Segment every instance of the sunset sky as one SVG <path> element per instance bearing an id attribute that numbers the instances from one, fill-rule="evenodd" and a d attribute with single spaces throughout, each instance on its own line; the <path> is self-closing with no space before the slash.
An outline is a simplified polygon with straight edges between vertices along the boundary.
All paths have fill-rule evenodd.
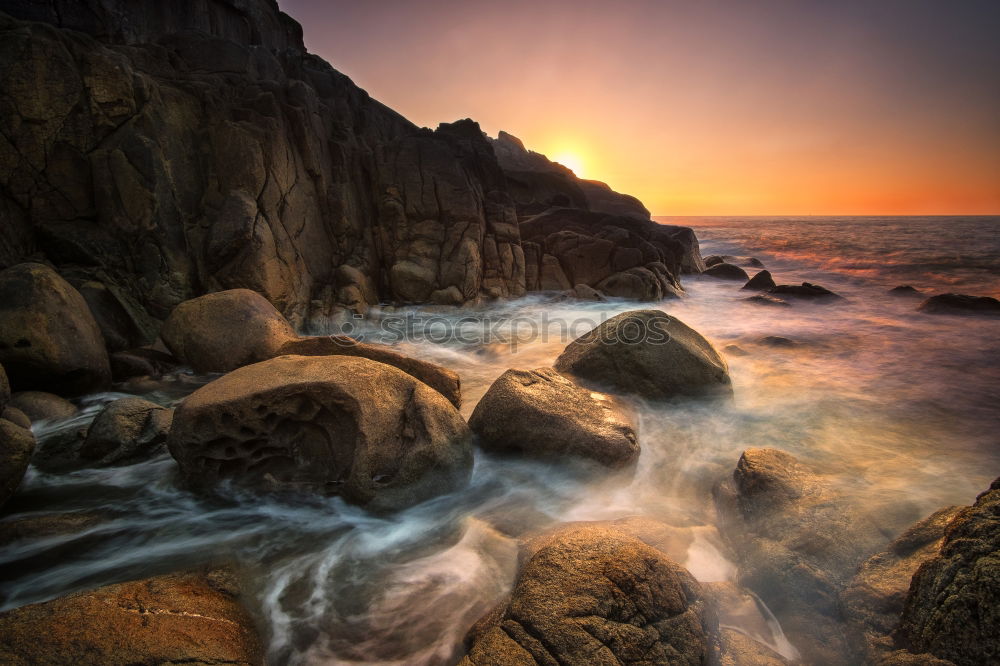
<path id="1" fill-rule="evenodd" d="M 849 0 L 660 1 L 516 0 L 507 2 L 390 0 L 377 1 L 279 0 L 280 7 L 302 23 L 307 46 L 380 100 L 424 127 L 471 116 L 493 137 L 501 128 L 520 137 L 528 147 L 575 165 L 584 177 L 602 180 L 641 199 L 655 215 L 868 214 L 1000 214 L 1000 0 Z"/>

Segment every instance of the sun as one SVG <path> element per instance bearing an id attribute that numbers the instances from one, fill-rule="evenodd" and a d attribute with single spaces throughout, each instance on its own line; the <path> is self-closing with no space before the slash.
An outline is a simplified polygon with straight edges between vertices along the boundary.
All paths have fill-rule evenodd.
<path id="1" fill-rule="evenodd" d="M 583 161 L 579 156 L 572 153 L 563 152 L 556 155 L 552 160 L 572 170 L 576 176 L 582 178 L 583 176 Z"/>

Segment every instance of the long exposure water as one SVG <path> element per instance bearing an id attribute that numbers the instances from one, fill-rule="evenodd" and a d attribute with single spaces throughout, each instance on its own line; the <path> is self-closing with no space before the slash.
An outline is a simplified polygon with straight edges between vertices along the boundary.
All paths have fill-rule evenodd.
<path id="1" fill-rule="evenodd" d="M 127 467 L 50 475 L 31 468 L 18 495 L 8 505 L 4 522 L 55 512 L 78 512 L 90 526 L 74 534 L 18 540 L 0 550 L 0 600 L 5 608 L 46 600 L 77 590 L 202 564 L 234 563 L 252 591 L 272 663 L 454 663 L 467 628 L 509 592 L 516 570 L 518 536 L 563 521 L 653 517 L 677 528 L 664 537 L 669 553 L 702 581 L 733 580 L 736 570 L 716 527 L 710 488 L 729 473 L 747 447 L 780 447 L 833 476 L 851 496 L 881 510 L 889 534 L 947 504 L 969 504 L 1000 472 L 1000 319 L 921 314 L 918 300 L 889 296 L 886 289 L 906 282 L 924 290 L 1000 295 L 1000 218 L 703 218 L 670 220 L 695 226 L 704 253 L 755 255 L 783 283 L 815 281 L 847 297 L 837 304 L 774 308 L 748 304 L 740 283 L 685 275 L 686 298 L 653 304 L 571 302 L 538 297 L 464 310 L 390 309 L 353 323 L 357 334 L 370 341 L 389 340 L 378 318 L 417 315 L 470 333 L 461 339 L 399 341 L 399 350 L 449 366 L 461 375 L 466 417 L 493 380 L 507 369 L 549 366 L 571 337 L 620 312 L 639 307 L 659 307 L 702 333 L 721 351 L 734 344 L 747 354 L 726 351 L 736 396 L 730 404 L 652 404 L 632 401 L 643 453 L 633 473 L 601 478 L 583 477 L 558 464 L 496 458 L 479 453 L 469 487 L 391 516 L 375 516 L 335 499 L 260 497 L 234 491 L 208 499 L 182 489 L 169 455 Z M 34 424 L 41 441 L 86 424 L 105 402 L 128 393 L 172 405 L 210 378 L 181 373 L 154 385 L 119 387 L 122 392 L 90 396 L 73 422 Z M 753 635 L 790 657 L 796 653 L 762 605 L 722 620 Z M 476 341 L 485 320 L 516 331 L 513 339 Z M 790 338 L 795 345 L 775 347 L 759 342 L 768 335 Z"/>

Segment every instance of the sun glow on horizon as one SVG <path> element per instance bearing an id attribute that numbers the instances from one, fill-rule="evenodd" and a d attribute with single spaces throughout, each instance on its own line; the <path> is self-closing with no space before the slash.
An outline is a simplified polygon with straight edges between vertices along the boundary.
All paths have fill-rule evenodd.
<path id="1" fill-rule="evenodd" d="M 585 178 L 584 171 L 584 162 L 580 156 L 576 154 L 568 152 L 560 152 L 550 159 L 572 170 L 575 175 L 580 178 Z"/>

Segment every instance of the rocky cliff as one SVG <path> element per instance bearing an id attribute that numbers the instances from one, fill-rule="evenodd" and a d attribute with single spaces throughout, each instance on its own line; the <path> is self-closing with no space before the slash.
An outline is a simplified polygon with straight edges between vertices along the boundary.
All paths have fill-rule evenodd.
<path id="1" fill-rule="evenodd" d="M 0 149 L 0 269 L 29 259 L 51 264 L 82 293 L 101 320 L 112 321 L 121 348 L 149 342 L 174 305 L 199 294 L 229 288 L 250 288 L 263 294 L 298 327 L 306 328 L 345 308 L 360 311 L 377 302 L 459 304 L 482 299 L 524 295 L 526 264 L 517 221 L 524 193 L 514 173 L 497 160 L 495 146 L 470 119 L 439 127 L 436 131 L 419 128 L 381 104 L 302 46 L 301 28 L 270 0 L 188 0 L 166 4 L 150 0 L 7 0 L 0 8 Z M 565 173 L 562 186 L 573 196 L 548 203 L 620 214 L 649 215 L 638 201 Z M 542 164 L 529 179 L 544 178 L 551 168 Z M 527 202 L 542 212 L 545 196 Z"/>

